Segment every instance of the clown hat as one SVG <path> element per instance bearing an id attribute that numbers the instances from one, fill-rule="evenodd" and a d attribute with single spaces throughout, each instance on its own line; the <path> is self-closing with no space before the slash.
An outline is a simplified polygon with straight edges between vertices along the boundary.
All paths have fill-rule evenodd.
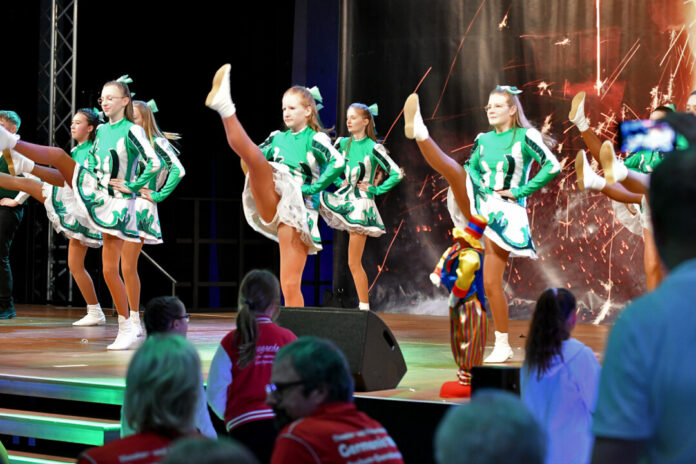
<path id="1" fill-rule="evenodd" d="M 454 239 L 463 239 L 473 247 L 479 249 L 483 248 L 480 242 L 488 222 L 485 217 L 479 215 L 475 215 L 471 217 L 467 226 L 464 230 L 456 226 L 452 231 Z"/>

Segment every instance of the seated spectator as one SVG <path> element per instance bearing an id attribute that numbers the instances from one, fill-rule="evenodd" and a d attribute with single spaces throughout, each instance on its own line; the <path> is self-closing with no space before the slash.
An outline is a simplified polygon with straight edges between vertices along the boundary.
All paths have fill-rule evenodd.
<path id="1" fill-rule="evenodd" d="M 191 437 L 178 440 L 171 446 L 167 455 L 160 463 L 163 464 L 259 464 L 254 455 L 245 447 L 241 444 L 233 440 L 222 438 L 218 440 L 211 440 L 201 437 Z"/>
<path id="2" fill-rule="evenodd" d="M 148 337 L 154 334 L 176 334 L 187 337 L 189 316 L 183 304 L 178 298 L 171 296 L 162 296 L 150 300 L 146 306 L 143 318 Z M 205 398 L 205 390 L 202 381 L 200 385 L 201 393 L 196 404 L 195 425 L 199 432 L 209 438 L 216 439 L 217 434 L 212 423 Z M 121 437 L 132 435 L 135 431 L 126 423 L 124 411 L 128 397 L 124 397 L 124 404 L 121 411 Z"/>
<path id="3" fill-rule="evenodd" d="M 220 419 L 224 420 L 229 435 L 249 448 L 263 464 L 269 462 L 277 431 L 273 422 L 274 414 L 265 402 L 265 387 L 270 381 L 272 364 L 279 349 L 297 338 L 292 332 L 273 323 L 280 309 L 280 285 L 277 278 L 270 272 L 262 270 L 253 270 L 244 277 L 240 286 L 236 322 L 236 328 L 223 338 L 214 356 L 209 369 L 207 396 L 210 407 Z"/>
<path id="4" fill-rule="evenodd" d="M 527 339 L 525 362 L 520 373 L 521 398 L 537 421 L 547 433 L 548 441 L 547 464 L 563 463 L 572 464 L 589 462 L 592 447 L 591 415 L 595 405 L 600 366 L 592 350 L 576 339 L 569 337 L 576 323 L 576 300 L 572 293 L 562 288 L 549 288 L 539 296 Z"/>
<path id="5" fill-rule="evenodd" d="M 159 334 L 148 337 L 132 358 L 127 371 L 124 406 L 127 423 L 135 430 L 135 434 L 109 443 L 103 446 L 91 448 L 81 454 L 77 463 L 84 464 L 145 464 L 158 463 L 163 458 L 172 442 L 180 437 L 197 434 L 195 427 L 195 406 L 201 393 L 200 388 L 202 375 L 200 361 L 197 351 L 186 339 L 178 335 Z"/>
<path id="6" fill-rule="evenodd" d="M 353 381 L 345 357 L 331 342 L 311 337 L 302 337 L 279 350 L 273 365 L 271 381 L 267 388 L 267 403 L 273 408 L 280 431 L 272 455 L 272 464 L 284 464 L 322 463 L 326 464 L 367 463 L 398 464 L 404 461 L 395 443 L 381 424 L 356 409 L 353 400 Z"/>
<path id="7" fill-rule="evenodd" d="M 511 463 L 540 464 L 544 463 L 546 447 L 544 432 L 520 399 L 511 393 L 500 390 L 483 390 L 474 394 L 470 403 L 452 407 L 441 421 L 435 433 L 435 461 L 439 464 L 490 464 Z"/>
<path id="8" fill-rule="evenodd" d="M 651 174 L 649 200 L 657 250 L 669 273 L 655 290 L 632 302 L 620 315 L 610 333 L 604 361 L 592 431 L 596 435 L 592 463 L 677 462 L 695 462 L 696 455 L 696 372 L 694 368 L 696 319 L 696 241 L 693 236 L 696 229 L 696 157 L 693 148 L 689 154 L 672 153 Z M 696 139 L 696 119 L 691 115 L 675 114 L 665 118 L 672 125 L 683 130 L 692 144 Z"/>

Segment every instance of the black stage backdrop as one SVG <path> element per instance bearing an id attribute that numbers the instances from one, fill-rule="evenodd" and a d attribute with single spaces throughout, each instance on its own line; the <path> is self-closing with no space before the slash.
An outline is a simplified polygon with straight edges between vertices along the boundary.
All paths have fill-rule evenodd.
<path id="1" fill-rule="evenodd" d="M 693 52 L 689 44 L 692 16 L 681 1 L 656 2 L 648 0 L 616 1 L 454 1 L 354 0 L 344 4 L 344 67 L 340 72 L 346 105 L 353 101 L 380 104 L 377 127 L 394 159 L 406 170 L 403 182 L 378 201 L 388 232 L 383 238 L 368 240 L 364 260 L 372 288 L 371 299 L 377 310 L 446 314 L 445 291 L 432 287 L 427 276 L 450 241 L 451 222 L 445 204 L 447 183 L 424 162 L 415 143 L 404 138 L 400 112 L 406 97 L 418 87 L 423 114 L 431 134 L 444 150 L 462 163 L 467 159 L 475 134 L 489 130 L 483 109 L 490 91 L 498 84 L 515 85 L 524 90 L 521 100 L 530 121 L 560 141 L 556 153 L 564 169 L 556 179 L 529 199 L 528 209 L 539 260 L 511 259 L 505 277 L 512 318 L 527 318 L 535 298 L 548 286 L 567 287 L 580 301 L 582 321 L 611 322 L 628 300 L 645 291 L 642 238 L 629 232 L 615 217 L 611 201 L 599 193 L 577 191 L 572 161 L 583 140 L 567 120 L 570 100 L 580 89 L 588 92 L 587 106 L 592 125 L 606 138 L 613 138 L 618 120 L 647 117 L 650 108 L 668 99 L 682 107 L 692 87 Z"/>

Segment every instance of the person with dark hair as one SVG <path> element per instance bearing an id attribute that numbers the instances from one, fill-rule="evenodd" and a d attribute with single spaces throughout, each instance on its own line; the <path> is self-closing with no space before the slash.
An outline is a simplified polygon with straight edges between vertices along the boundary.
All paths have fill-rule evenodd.
<path id="1" fill-rule="evenodd" d="M 374 119 L 378 111 L 376 104 L 370 106 L 360 103 L 352 103 L 347 110 L 346 123 L 350 136 L 336 139 L 335 146 L 346 157 L 345 171 L 334 182 L 337 188 L 335 192 L 322 191 L 319 197 L 322 216 L 330 227 L 339 230 L 344 230 L 349 233 L 348 262 L 358 296 L 360 310 L 370 310 L 368 279 L 362 264 L 362 259 L 367 236 L 378 237 L 385 233 L 385 228 L 375 202 L 376 196 L 388 192 L 403 179 L 403 171 L 389 156 L 385 147 L 377 140 Z M 380 166 L 389 176 L 380 185 L 376 185 L 376 177 Z"/>
<path id="2" fill-rule="evenodd" d="M 685 112 L 688 113 L 696 115 L 696 90 L 695 90 L 690 93 L 685 106 Z"/>
<path id="3" fill-rule="evenodd" d="M 217 440 L 210 440 L 200 437 L 188 437 L 176 441 L 170 448 L 168 453 L 160 463 L 163 464 L 259 464 L 259 462 L 253 454 L 240 443 L 231 439 L 221 438 Z"/>
<path id="4" fill-rule="evenodd" d="M 520 375 L 521 398 L 537 421 L 548 435 L 548 448 L 546 463 L 552 464 L 561 462 L 571 464 L 588 462 L 592 446 L 592 437 L 590 433 L 591 415 L 594 409 L 600 366 L 592 350 L 570 335 L 576 323 L 576 300 L 572 293 L 562 288 L 549 288 L 542 293 L 537 301 L 527 337 L 526 356 Z"/>
<path id="5" fill-rule="evenodd" d="M 402 457 L 395 443 L 381 424 L 356 409 L 353 400 L 353 381 L 346 359 L 339 349 L 331 342 L 313 337 L 302 337 L 279 350 L 273 365 L 271 383 L 266 387 L 267 395 L 266 402 L 273 408 L 277 425 L 282 428 L 276 441 L 271 464 L 302 464 L 307 463 L 346 464 L 355 462 L 394 464 L 404 463 Z"/>
<path id="6" fill-rule="evenodd" d="M 633 301 L 621 314 L 615 323 L 610 334 L 605 354 L 592 430 L 595 437 L 592 463 L 679 462 L 693 462 L 696 455 L 696 370 L 693 366 L 696 353 L 694 334 L 696 327 L 696 241 L 693 234 L 696 229 L 696 152 L 692 149 L 685 153 L 672 153 L 650 175 L 649 201 L 657 250 L 669 273 L 657 289 Z M 682 120 L 693 127 L 695 119 L 692 115 L 675 115 L 675 121 Z"/>
<path id="7" fill-rule="evenodd" d="M 469 158 L 463 166 L 444 152 L 430 136 L 421 114 L 418 94 L 410 94 L 404 105 L 405 137 L 415 140 L 421 153 L 428 164 L 446 179 L 450 187 L 447 196 L 447 206 L 455 226 L 465 228 L 472 215 L 479 214 L 487 219 L 488 225 L 485 231 L 483 271 L 484 285 L 495 327 L 494 350 L 484 359 L 484 363 L 502 363 L 511 359 L 514 354 L 508 340 L 509 318 L 508 305 L 503 284 L 503 277 L 509 259 L 517 257 L 537 258 L 526 207 L 528 197 L 545 186 L 561 172 L 560 164 L 550 148 L 555 145 L 554 139 L 534 128 L 525 115 L 519 96 L 523 92 L 514 86 L 498 85 L 490 93 L 485 110 L 491 131 L 476 136 Z M 533 163 L 540 165 L 539 172 L 530 177 Z"/>
<path id="8" fill-rule="evenodd" d="M 435 461 L 438 464 L 494 464 L 507 463 L 540 464 L 544 463 L 546 447 L 544 432 L 517 395 L 500 390 L 483 390 L 474 394 L 470 403 L 450 407 L 435 431 L 434 443 Z"/>
<path id="9" fill-rule="evenodd" d="M 186 311 L 184 304 L 175 296 L 162 296 L 154 298 L 147 303 L 143 317 L 143 320 L 148 337 L 160 334 L 174 334 L 186 337 L 187 335 L 190 315 Z M 201 394 L 197 398 L 197 402 L 195 410 L 195 425 L 197 430 L 205 436 L 213 439 L 217 439 L 217 434 L 212 423 L 205 398 L 205 389 L 201 378 L 200 390 Z M 126 404 L 130 399 L 124 396 L 124 405 L 121 410 L 121 438 L 130 435 L 135 432 L 126 420 L 125 416 Z"/>
<path id="10" fill-rule="evenodd" d="M 265 386 L 270 381 L 272 364 L 279 349 L 297 338 L 292 332 L 273 323 L 280 310 L 280 283 L 273 274 L 265 270 L 251 270 L 243 279 L 239 287 L 238 308 L 236 327 L 222 339 L 211 362 L 207 382 L 207 396 L 210 407 L 220 419 L 224 420 L 229 435 L 247 446 L 263 464 L 269 462 L 277 431 L 273 423 L 274 413 L 265 403 Z"/>
<path id="11" fill-rule="evenodd" d="M 66 186 L 59 187 L 50 184 L 55 177 L 63 178 L 57 169 L 35 165 L 31 171 L 46 183 L 32 177 L 17 176 L 0 173 L 0 189 L 18 190 L 33 197 L 44 205 L 49 221 L 55 230 L 69 239 L 68 250 L 68 266 L 87 305 L 87 314 L 79 320 L 74 322 L 74 326 L 92 326 L 105 324 L 105 316 L 99 304 L 93 282 L 84 264 L 88 248 L 97 248 L 102 246 L 102 237 L 100 232 L 89 227 L 86 221 L 76 214 L 72 189 Z M 71 125 L 71 134 L 77 145 L 71 150 L 71 156 L 77 164 L 88 169 L 93 169 L 91 153 L 99 120 L 97 113 L 93 109 L 83 108 L 77 111 L 73 117 Z"/>
<path id="12" fill-rule="evenodd" d="M 78 460 L 78 464 L 145 464 L 158 463 L 166 454 L 173 441 L 179 438 L 196 434 L 195 423 L 195 409 L 201 390 L 202 376 L 200 360 L 196 349 L 183 337 L 173 334 L 157 334 L 148 338 L 133 356 L 127 370 L 124 408 L 126 420 L 136 433 L 127 437 L 110 442 L 104 446 L 91 448 L 82 453 Z"/>

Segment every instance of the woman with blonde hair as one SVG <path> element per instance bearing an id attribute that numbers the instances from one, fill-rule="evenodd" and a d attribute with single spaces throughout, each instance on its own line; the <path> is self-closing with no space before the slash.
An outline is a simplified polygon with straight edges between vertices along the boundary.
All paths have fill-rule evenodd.
<path id="1" fill-rule="evenodd" d="M 287 131 L 274 131 L 259 147 L 248 137 L 237 115 L 235 106 L 231 99 L 229 86 L 230 64 L 225 64 L 215 74 L 212 88 L 206 100 L 206 106 L 220 113 L 229 145 L 241 159 L 247 171 L 243 197 L 244 212 L 250 226 L 263 235 L 279 243 L 280 253 L 280 280 L 286 306 L 304 306 L 304 300 L 301 290 L 301 278 L 308 254 L 314 254 L 322 248 L 319 231 L 317 205 L 314 196 L 326 188 L 343 171 L 344 157 L 332 146 L 328 136 L 321 127 L 316 100 L 321 100 L 318 89 L 293 86 L 284 93 L 282 100 L 283 118 Z"/>
<path id="2" fill-rule="evenodd" d="M 508 360 L 514 355 L 508 339 L 508 306 L 503 287 L 503 276 L 509 257 L 523 257 L 536 258 L 536 251 L 532 238 L 526 208 L 526 198 L 543 187 L 560 172 L 560 164 L 548 147 L 555 143 L 553 139 L 540 133 L 527 120 L 518 96 L 522 91 L 513 86 L 498 86 L 490 92 L 488 103 L 485 109 L 488 121 L 493 130 L 476 136 L 470 157 L 463 166 L 443 152 L 430 136 L 421 116 L 417 93 L 409 96 L 404 106 L 405 136 L 415 140 L 426 161 L 447 180 L 450 186 L 448 193 L 448 208 L 456 227 L 465 228 L 472 215 L 480 214 L 489 221 L 485 231 L 483 271 L 484 286 L 491 310 L 495 327 L 495 343 L 493 351 L 483 362 L 500 363 Z M 541 166 L 538 173 L 530 178 L 531 165 L 535 161 Z"/>
<path id="3" fill-rule="evenodd" d="M 377 141 L 373 116 L 377 111 L 377 105 L 367 106 L 361 103 L 353 103 L 348 107 L 346 122 L 350 136 L 339 138 L 334 145 L 346 158 L 345 170 L 335 182 L 338 189 L 333 193 L 325 191 L 320 194 L 321 213 L 329 226 L 335 229 L 348 231 L 349 235 L 348 263 L 359 299 L 359 310 L 369 310 L 368 279 L 362 264 L 362 258 L 367 236 L 377 237 L 385 234 L 385 228 L 376 205 L 375 197 L 388 191 L 401 181 L 403 174 L 401 169 L 388 155 L 383 145 Z M 388 173 L 388 176 L 379 186 L 375 183 L 378 166 Z"/>

